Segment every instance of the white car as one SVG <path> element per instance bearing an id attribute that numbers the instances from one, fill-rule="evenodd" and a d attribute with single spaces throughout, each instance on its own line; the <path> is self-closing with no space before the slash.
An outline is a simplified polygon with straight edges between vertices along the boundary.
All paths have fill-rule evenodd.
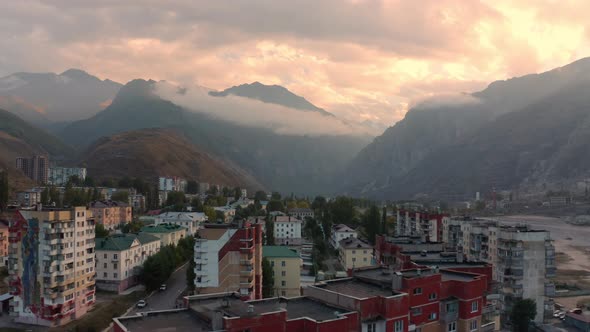
<path id="1" fill-rule="evenodd" d="M 140 300 L 139 302 L 138 300 L 137 307 L 138 308 L 142 308 L 146 307 L 147 303 L 145 300 Z"/>
<path id="2" fill-rule="evenodd" d="M 562 312 L 563 311 L 557 310 L 555 310 L 553 315 L 555 318 L 559 318 L 559 317 Z"/>
<path id="3" fill-rule="evenodd" d="M 166 284 L 162 284 L 159 289 L 161 290 L 159 291 L 165 291 L 167 287 Z"/>

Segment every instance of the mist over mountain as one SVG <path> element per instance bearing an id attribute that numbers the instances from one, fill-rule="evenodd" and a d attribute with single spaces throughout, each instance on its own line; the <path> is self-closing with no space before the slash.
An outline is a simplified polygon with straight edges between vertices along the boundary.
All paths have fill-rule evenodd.
<path id="1" fill-rule="evenodd" d="M 265 85 L 259 82 L 254 82 L 250 84 L 244 84 L 226 89 L 222 91 L 210 91 L 209 94 L 216 97 L 225 97 L 231 95 L 253 99 L 268 103 L 275 104 L 303 111 L 317 112 L 326 116 L 332 116 L 334 115 L 312 104 L 303 97 L 294 94 L 284 87 L 277 85 Z"/>
<path id="2" fill-rule="evenodd" d="M 590 176 L 586 169 L 589 162 L 585 157 L 584 139 L 590 138 L 590 128 L 588 124 L 590 112 L 590 83 L 590 59 L 586 58 L 566 66 L 542 73 L 492 83 L 485 90 L 471 94 L 478 102 L 449 104 L 445 103 L 427 102 L 417 105 L 407 113 L 404 119 L 392 127 L 362 150 L 349 165 L 343 177 L 346 183 L 342 186 L 344 191 L 359 195 L 383 198 L 410 198 L 418 194 L 439 198 L 458 199 L 470 197 L 477 191 L 490 192 L 492 188 L 505 189 L 540 187 L 567 181 L 573 181 Z"/>
<path id="3" fill-rule="evenodd" d="M 74 121 L 87 118 L 93 115 L 108 106 L 122 85 L 110 80 L 101 80 L 79 69 L 70 69 L 60 74 L 50 73 L 17 73 L 0 78 L 0 106 L 18 115 L 27 121 L 37 125 L 46 126 L 53 123 Z"/>

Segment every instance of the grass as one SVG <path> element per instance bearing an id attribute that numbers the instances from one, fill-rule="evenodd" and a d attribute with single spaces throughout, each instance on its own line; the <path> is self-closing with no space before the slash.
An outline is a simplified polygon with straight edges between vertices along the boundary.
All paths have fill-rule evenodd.
<path id="1" fill-rule="evenodd" d="M 145 292 L 135 292 L 128 295 L 118 296 L 101 303 L 97 303 L 94 308 L 80 319 L 61 327 L 52 329 L 51 332 L 60 332 L 79 331 L 84 332 L 97 331 L 101 331 L 108 327 L 112 320 L 112 318 L 121 316 L 126 312 L 128 308 L 135 304 L 139 300 L 146 296 Z"/>

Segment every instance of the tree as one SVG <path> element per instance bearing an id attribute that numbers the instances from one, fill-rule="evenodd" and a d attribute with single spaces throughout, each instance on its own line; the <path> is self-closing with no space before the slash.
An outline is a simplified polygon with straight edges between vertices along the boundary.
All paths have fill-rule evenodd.
<path id="1" fill-rule="evenodd" d="M 174 206 L 174 210 L 182 210 L 184 207 L 186 199 L 185 198 L 185 194 L 182 192 L 180 192 L 173 191 L 168 193 L 166 202 L 166 206 Z"/>
<path id="2" fill-rule="evenodd" d="M 537 313 L 535 300 L 531 299 L 519 299 L 514 305 L 510 314 L 510 320 L 512 324 L 514 331 L 519 332 L 527 332 L 529 325 L 530 321 L 534 319 Z"/>
<path id="3" fill-rule="evenodd" d="M 263 298 L 266 298 L 274 296 L 274 282 L 273 269 L 270 262 L 267 258 L 263 258 L 262 265 L 262 294 Z"/>
<path id="4" fill-rule="evenodd" d="M 237 200 L 241 197 L 242 193 L 240 188 L 239 187 L 235 187 L 233 190 L 233 196 L 235 200 Z"/>
<path id="5" fill-rule="evenodd" d="M 208 218 L 208 221 L 211 222 L 215 222 L 217 217 L 216 212 L 214 208 L 210 206 L 204 206 L 203 211 Z"/>
<path id="6" fill-rule="evenodd" d="M 104 225 L 99 223 L 96 223 L 95 226 L 95 237 L 98 238 L 104 238 L 109 236 L 109 231 L 105 229 Z"/>
<path id="7" fill-rule="evenodd" d="M 131 223 L 127 223 L 123 225 L 122 229 L 121 229 L 123 233 L 138 233 L 144 225 L 141 222 L 137 221 L 132 221 Z"/>
<path id="8" fill-rule="evenodd" d="M 116 201 L 127 203 L 129 202 L 129 195 L 128 191 L 123 190 L 119 190 L 112 194 L 111 199 L 111 200 Z"/>
<path id="9" fill-rule="evenodd" d="M 50 202 L 50 198 L 49 187 L 45 187 L 41 194 L 41 203 L 44 205 L 48 205 Z"/>
<path id="10" fill-rule="evenodd" d="M 267 207 L 267 211 L 271 212 L 274 211 L 284 211 L 284 209 L 282 201 L 278 200 L 272 200 L 268 202 Z"/>
<path id="11" fill-rule="evenodd" d="M 363 226 L 365 230 L 368 239 L 370 243 L 375 244 L 375 237 L 379 232 L 381 228 L 381 220 L 379 211 L 378 206 L 372 205 L 366 212 L 363 218 Z"/>
<path id="12" fill-rule="evenodd" d="M 265 201 L 267 200 L 267 196 L 266 192 L 262 191 L 256 191 L 254 198 L 257 201 Z"/>
<path id="13" fill-rule="evenodd" d="M 323 210 L 325 209 L 327 205 L 327 201 L 325 197 L 321 196 L 316 196 L 313 201 L 311 205 L 311 208 L 317 211 L 319 210 Z"/>
<path id="14" fill-rule="evenodd" d="M 199 187 L 197 182 L 193 180 L 188 180 L 190 181 L 187 181 L 186 193 L 191 194 L 197 194 L 198 192 L 198 187 Z"/>
<path id="15" fill-rule="evenodd" d="M 354 224 L 355 212 L 353 202 L 351 198 L 343 196 L 338 196 L 335 200 L 329 203 L 329 211 L 331 216 L 332 222 L 336 224 L 340 223 L 349 224 Z"/>
<path id="16" fill-rule="evenodd" d="M 120 179 L 119 179 L 118 183 L 118 187 L 121 188 L 128 188 L 132 187 L 133 183 L 132 179 L 130 177 L 126 176 Z"/>
<path id="17" fill-rule="evenodd" d="M 199 197 L 194 197 L 191 201 L 191 206 L 195 212 L 203 212 L 203 205 Z"/>
<path id="18" fill-rule="evenodd" d="M 266 234 L 265 238 L 266 240 L 266 245 L 275 245 L 274 232 L 274 224 L 271 220 L 270 216 L 267 216 L 265 224 Z"/>
<path id="19" fill-rule="evenodd" d="M 297 208 L 297 202 L 293 200 L 291 200 L 287 202 L 287 209 L 290 210 L 296 208 Z"/>
<path id="20" fill-rule="evenodd" d="M 2 171 L 1 173 L 0 171 L 0 211 L 5 211 L 7 207 L 8 203 L 9 194 L 9 190 L 8 175 L 6 171 Z"/>
<path id="21" fill-rule="evenodd" d="M 282 198 L 280 193 L 276 192 L 272 192 L 271 196 L 271 200 L 281 200 L 281 198 Z"/>
<path id="22" fill-rule="evenodd" d="M 95 183 L 94 179 L 88 176 L 84 179 L 83 185 L 84 184 L 85 187 L 95 187 L 96 184 Z"/>
<path id="23" fill-rule="evenodd" d="M 73 186 L 78 186 L 82 185 L 83 182 L 82 181 L 78 175 L 73 175 L 68 178 L 68 183 L 69 183 Z"/>
<path id="24" fill-rule="evenodd" d="M 307 200 L 300 200 L 298 201 L 297 202 L 297 207 L 300 208 L 309 208 L 310 206 Z"/>
<path id="25" fill-rule="evenodd" d="M 387 235 L 388 230 L 387 227 L 387 207 L 385 206 L 383 206 L 382 211 L 382 222 L 380 234 Z"/>

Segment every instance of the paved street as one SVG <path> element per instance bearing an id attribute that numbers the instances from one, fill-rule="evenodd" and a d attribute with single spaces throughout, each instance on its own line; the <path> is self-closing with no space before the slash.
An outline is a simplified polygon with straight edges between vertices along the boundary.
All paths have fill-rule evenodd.
<path id="1" fill-rule="evenodd" d="M 166 285 L 167 285 L 167 289 L 164 291 L 157 290 L 152 296 L 146 299 L 148 305 L 144 308 L 140 309 L 134 306 L 133 310 L 128 314 L 130 315 L 139 312 L 159 310 L 170 309 L 174 309 L 176 304 L 176 299 L 186 288 L 186 270 L 189 264 L 185 264 L 182 268 L 172 274 Z"/>

